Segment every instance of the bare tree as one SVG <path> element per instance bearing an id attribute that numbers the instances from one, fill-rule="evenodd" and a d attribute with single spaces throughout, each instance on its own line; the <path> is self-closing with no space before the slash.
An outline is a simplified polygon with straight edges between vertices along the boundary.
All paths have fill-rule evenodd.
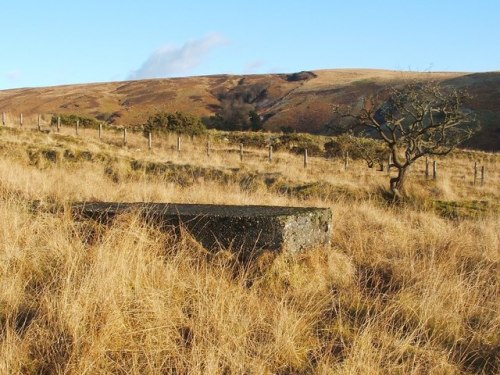
<path id="1" fill-rule="evenodd" d="M 334 112 L 345 118 L 350 118 L 356 125 L 369 129 L 386 143 L 392 156 L 392 163 L 390 167 L 397 169 L 397 176 L 390 178 L 390 190 L 395 198 L 400 198 L 404 193 L 404 185 L 409 167 L 417 160 L 423 156 L 446 155 L 458 145 L 471 137 L 478 127 L 473 113 L 464 108 L 464 104 L 470 97 L 466 90 L 446 88 L 435 82 L 412 82 L 399 87 L 395 87 L 383 92 L 368 96 L 364 99 L 361 109 L 355 111 L 349 107 L 334 106 Z"/>

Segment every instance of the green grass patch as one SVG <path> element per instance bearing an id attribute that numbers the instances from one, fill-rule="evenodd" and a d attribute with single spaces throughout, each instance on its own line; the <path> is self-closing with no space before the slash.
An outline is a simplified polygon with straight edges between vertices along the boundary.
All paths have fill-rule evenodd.
<path id="1" fill-rule="evenodd" d="M 498 212 L 499 207 L 487 201 L 480 200 L 466 201 L 450 201 L 436 200 L 432 202 L 434 210 L 441 216 L 452 219 L 470 219 L 479 218 L 494 212 Z"/>

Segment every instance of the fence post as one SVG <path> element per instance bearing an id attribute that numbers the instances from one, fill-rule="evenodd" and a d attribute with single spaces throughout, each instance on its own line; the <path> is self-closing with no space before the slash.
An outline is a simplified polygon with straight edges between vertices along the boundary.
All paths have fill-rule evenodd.
<path id="1" fill-rule="evenodd" d="M 23 115 L 21 112 L 20 117 L 20 127 L 24 126 L 23 125 Z"/>
<path id="2" fill-rule="evenodd" d="M 56 129 L 59 134 L 60 131 L 61 119 L 59 115 L 57 119 L 57 124 Z"/>
<path id="3" fill-rule="evenodd" d="M 347 170 L 348 168 L 348 163 L 349 165 L 348 160 L 348 151 L 346 151 L 344 155 L 344 169 Z"/>
<path id="4" fill-rule="evenodd" d="M 425 178 L 428 179 L 429 177 L 429 162 L 427 156 L 425 159 Z"/>
<path id="5" fill-rule="evenodd" d="M 177 151 L 180 152 L 181 150 L 181 138 L 179 135 L 177 138 Z"/>
<path id="6" fill-rule="evenodd" d="M 126 146 L 127 144 L 127 130 L 124 126 L 123 131 L 123 146 Z"/>
<path id="7" fill-rule="evenodd" d="M 150 130 L 148 133 L 148 149 L 151 150 L 152 148 L 152 134 Z"/>
<path id="8" fill-rule="evenodd" d="M 210 150 L 211 152 L 210 147 L 210 142 L 207 141 L 206 145 L 206 149 L 207 157 L 211 156 L 210 155 Z"/>
<path id="9" fill-rule="evenodd" d="M 75 133 L 78 137 L 79 131 L 79 120 L 76 121 L 75 129 Z"/>
<path id="10" fill-rule="evenodd" d="M 102 123 L 99 123 L 98 132 L 98 137 L 100 141 L 102 137 Z"/>
<path id="11" fill-rule="evenodd" d="M 271 145 L 269 145 L 269 153 L 268 158 L 269 162 L 272 162 L 273 156 L 273 146 Z"/>
<path id="12" fill-rule="evenodd" d="M 38 131 L 41 131 L 41 118 L 40 114 L 38 114 L 37 121 L 37 125 Z"/>
<path id="13" fill-rule="evenodd" d="M 473 185 L 475 186 L 476 184 L 478 171 L 477 168 L 477 161 L 475 161 L 474 164 L 474 168 Z"/>
<path id="14" fill-rule="evenodd" d="M 2 112 L 2 123 L 4 127 L 6 123 L 5 116 L 5 112 Z"/>
<path id="15" fill-rule="evenodd" d="M 437 179 L 437 163 L 434 159 L 433 164 L 433 178 L 434 180 Z"/>
<path id="16" fill-rule="evenodd" d="M 485 185 L 484 184 L 485 170 L 485 169 L 484 165 L 482 166 L 481 167 L 481 186 Z"/>
<path id="17" fill-rule="evenodd" d="M 307 149 L 304 149 L 304 168 L 307 168 L 308 164 L 308 154 Z"/>
<path id="18" fill-rule="evenodd" d="M 244 161 L 243 160 L 243 143 L 240 143 L 240 162 Z"/>

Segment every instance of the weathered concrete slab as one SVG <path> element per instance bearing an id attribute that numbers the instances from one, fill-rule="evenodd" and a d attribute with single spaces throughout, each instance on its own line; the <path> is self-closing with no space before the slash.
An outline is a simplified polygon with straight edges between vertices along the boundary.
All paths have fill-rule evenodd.
<path id="1" fill-rule="evenodd" d="M 111 222 L 116 216 L 130 211 L 140 213 L 148 222 L 160 226 L 163 230 L 173 229 L 177 234 L 181 226 L 185 227 L 206 249 L 230 248 L 245 253 L 263 250 L 298 252 L 314 246 L 327 244 L 330 242 L 332 227 L 332 214 L 330 209 L 324 208 L 313 208 L 270 206 L 250 206 L 191 204 L 139 203 L 78 203 L 73 206 L 73 212 L 78 216 L 92 219 L 107 223 Z"/>

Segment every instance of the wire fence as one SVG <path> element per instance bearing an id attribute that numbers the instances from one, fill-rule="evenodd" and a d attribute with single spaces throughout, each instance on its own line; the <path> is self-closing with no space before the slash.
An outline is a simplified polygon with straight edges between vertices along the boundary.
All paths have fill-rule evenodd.
<path id="1" fill-rule="evenodd" d="M 275 151 L 272 144 L 260 149 L 253 147 L 246 148 L 242 142 L 238 145 L 230 144 L 221 146 L 220 142 L 215 142 L 210 139 L 210 135 L 193 137 L 170 134 L 155 135 L 151 132 L 146 133 L 141 130 L 128 129 L 124 127 L 105 126 L 101 123 L 93 127 L 81 126 L 79 119 L 70 125 L 61 123 L 61 116 L 54 121 L 55 116 L 46 114 L 30 115 L 26 116 L 22 113 L 15 115 L 11 113 L 2 112 L 1 119 L 3 127 L 17 128 L 25 131 L 34 130 L 44 133 L 50 133 L 83 138 L 91 138 L 107 144 L 119 147 L 124 147 L 138 151 L 147 151 L 151 152 L 156 149 L 175 151 L 179 154 L 183 152 L 205 154 L 207 158 L 219 153 L 238 154 L 240 164 L 254 157 L 271 164 L 282 162 L 283 158 L 275 157 Z M 466 173 L 469 177 L 470 184 L 474 186 L 484 186 L 486 182 L 486 166 L 475 159 Z M 422 167 L 418 172 L 427 180 L 435 180 L 439 179 L 438 160 L 431 160 L 427 157 L 421 162 L 417 164 Z M 389 174 L 395 170 L 390 154 L 386 163 L 379 163 L 380 172 L 385 172 Z M 307 148 L 302 150 L 301 161 L 300 163 L 305 170 L 311 166 L 311 159 Z M 344 171 L 349 171 L 351 159 L 346 151 L 339 160 L 343 165 Z M 493 165 L 492 172 L 496 172 L 496 167 Z"/>

